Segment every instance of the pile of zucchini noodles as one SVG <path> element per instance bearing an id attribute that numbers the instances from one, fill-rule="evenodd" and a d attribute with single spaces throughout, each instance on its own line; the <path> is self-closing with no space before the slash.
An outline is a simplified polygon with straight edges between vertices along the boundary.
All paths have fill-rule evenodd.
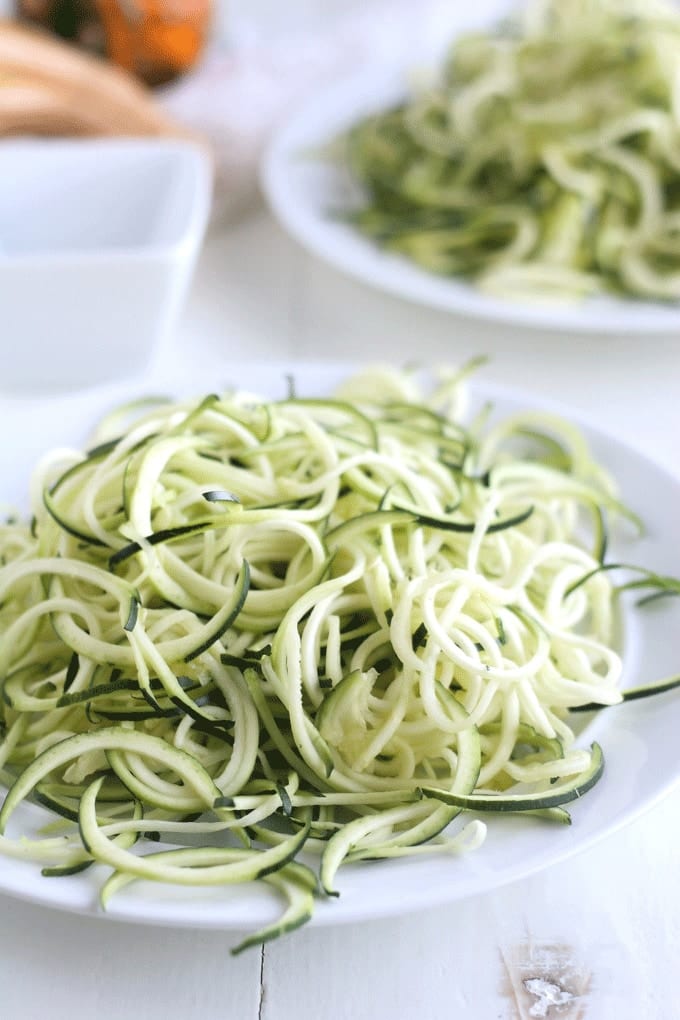
<path id="1" fill-rule="evenodd" d="M 504 296 L 573 299 L 605 290 L 672 302 L 680 298 L 680 13 L 676 6 L 654 0 L 535 0 L 490 32 L 463 36 L 454 44 L 435 81 L 421 82 L 399 106 L 366 117 L 348 132 L 339 151 L 365 192 L 365 204 L 349 218 L 359 229 L 388 250 L 402 254 L 433 273 L 470 278 L 487 291 Z"/>
<path id="2" fill-rule="evenodd" d="M 347 379 L 332 397 L 267 400 L 237 389 L 219 396 L 127 408 L 106 418 L 88 452 L 57 450 L 34 471 L 31 520 L 11 519 L 0 528 L 0 659 L 1 707 L 0 778 L 9 787 L 0 816 L 0 852 L 42 863 L 45 876 L 71 874 L 98 862 L 111 870 L 101 889 L 102 904 L 134 878 L 201 886 L 263 880 L 288 901 L 280 920 L 246 939 L 237 950 L 301 924 L 310 916 L 316 896 L 334 895 L 336 870 L 345 861 L 470 850 L 484 838 L 483 812 L 508 809 L 568 822 L 564 804 L 586 791 L 602 774 L 601 750 L 577 747 L 568 710 L 585 704 L 610 705 L 621 701 L 615 588 L 602 568 L 608 515 L 627 514 L 577 429 L 545 413 L 516 413 L 495 424 L 480 411 L 466 427 L 467 370 L 443 370 L 433 384 L 413 372 L 374 367 Z M 34 836 L 14 832 L 14 811 L 25 799 L 52 809 L 57 818 Z M 307 862 L 320 853 L 319 875 Z"/>

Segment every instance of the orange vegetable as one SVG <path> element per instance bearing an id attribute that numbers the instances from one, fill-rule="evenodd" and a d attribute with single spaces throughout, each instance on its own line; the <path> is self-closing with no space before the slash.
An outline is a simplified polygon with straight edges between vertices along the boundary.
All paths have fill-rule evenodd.
<path id="1" fill-rule="evenodd" d="M 145 79 L 149 83 L 156 84 L 171 80 L 194 66 L 202 52 L 210 26 L 211 0 L 95 0 L 103 24 L 108 53 L 114 62 Z"/>

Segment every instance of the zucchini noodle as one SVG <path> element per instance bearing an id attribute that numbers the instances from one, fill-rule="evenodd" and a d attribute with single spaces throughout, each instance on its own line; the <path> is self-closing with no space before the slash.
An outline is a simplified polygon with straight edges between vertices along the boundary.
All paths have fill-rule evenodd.
<path id="1" fill-rule="evenodd" d="M 98 862 L 112 869 L 101 902 L 136 878 L 198 886 L 264 880 L 289 902 L 281 919 L 237 948 L 274 936 L 308 919 L 316 896 L 335 894 L 335 874 L 343 861 L 472 849 L 484 838 L 480 818 L 449 824 L 466 809 L 527 812 L 566 822 L 563 804 L 584 793 L 602 773 L 601 750 L 577 746 L 569 709 L 621 702 L 615 587 L 603 562 L 607 519 L 627 514 L 577 429 L 545 413 L 516 414 L 493 425 L 484 414 L 465 427 L 466 371 L 447 371 L 432 385 L 414 373 L 375 368 L 347 380 L 331 398 L 267 400 L 239 390 L 194 401 L 161 403 L 104 421 L 87 453 L 61 450 L 42 461 L 32 481 L 32 520 L 11 519 L 0 528 L 1 777 L 9 788 L 0 817 L 0 851 L 39 862 L 47 875 L 69 874 Z M 26 798 L 49 808 L 58 818 L 34 838 L 12 833 L 14 811 Z M 308 864 L 320 853 L 319 876 Z"/>
<path id="2" fill-rule="evenodd" d="M 507 297 L 577 298 L 605 290 L 671 302 L 680 297 L 680 13 L 675 6 L 650 0 L 533 0 L 517 17 L 504 21 L 489 33 L 463 36 L 455 42 L 434 83 L 421 83 L 398 106 L 366 117 L 347 132 L 341 150 L 351 173 L 364 188 L 366 202 L 349 218 L 359 229 L 389 251 L 402 254 L 433 273 L 470 278 L 482 289 Z"/>

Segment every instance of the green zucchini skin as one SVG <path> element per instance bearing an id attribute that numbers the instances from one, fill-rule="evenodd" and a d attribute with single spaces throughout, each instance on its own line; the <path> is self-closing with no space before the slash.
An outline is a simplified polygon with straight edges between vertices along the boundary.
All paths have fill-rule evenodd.
<path id="1" fill-rule="evenodd" d="M 591 765 L 587 771 L 568 782 L 556 785 L 551 792 L 542 791 L 526 794 L 509 794 L 481 793 L 459 794 L 426 786 L 422 787 L 423 795 L 463 809 L 474 811 L 517 812 L 548 809 L 558 807 L 577 799 L 587 792 L 597 783 L 604 773 L 604 756 L 600 744 L 594 743 L 591 747 Z"/>

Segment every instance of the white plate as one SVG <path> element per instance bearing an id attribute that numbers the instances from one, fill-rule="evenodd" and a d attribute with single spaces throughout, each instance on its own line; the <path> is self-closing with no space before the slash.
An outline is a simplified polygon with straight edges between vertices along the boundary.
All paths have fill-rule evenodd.
<path id="1" fill-rule="evenodd" d="M 338 269 L 370 285 L 421 304 L 487 320 L 572 332 L 627 333 L 671 332 L 680 328 L 680 303 L 664 303 L 601 295 L 574 302 L 504 300 L 486 294 L 465 281 L 430 274 L 403 256 L 387 252 L 333 215 L 357 207 L 359 191 L 344 168 L 315 154 L 363 116 L 392 106 L 408 93 L 408 72 L 402 68 L 376 66 L 318 92 L 275 133 L 261 163 L 262 189 L 275 216 L 297 241 Z"/>
<path id="2" fill-rule="evenodd" d="M 344 867 L 338 875 L 339 899 L 318 904 L 312 924 L 338 924 L 411 911 L 487 891 L 553 864 L 610 835 L 661 799 L 676 784 L 678 768 L 677 735 L 680 730 L 680 695 L 677 691 L 603 711 L 589 723 L 581 737 L 584 745 L 597 738 L 605 751 L 606 767 L 602 781 L 581 800 L 569 806 L 574 821 L 570 829 L 526 819 L 488 817 L 488 837 L 481 849 L 462 857 L 441 856 Z M 122 398 L 150 391 L 148 385 L 133 392 L 120 385 L 65 397 L 0 403 L 1 434 L 21 439 L 0 446 L 1 497 L 24 503 L 30 464 L 51 446 L 85 442 L 90 424 Z M 659 571 L 680 575 L 680 546 L 677 541 L 677 522 L 680 516 L 680 483 L 646 458 L 600 432 L 586 428 L 599 459 L 609 467 L 619 481 L 623 497 L 648 523 L 648 533 L 642 540 L 619 536 L 609 558 L 641 563 Z M 268 891 L 255 887 L 190 890 L 138 882 L 113 897 L 107 917 L 165 925 L 250 930 L 274 918 L 281 906 Z M 670 599 L 638 611 L 626 610 L 625 686 L 649 682 L 677 671 L 678 601 Z M 98 913 L 98 890 L 105 872 L 99 868 L 66 878 L 42 878 L 37 865 L 0 856 L 0 891 L 71 912 Z M 213 371 L 204 389 L 235 383 L 275 397 L 286 393 L 286 373 L 294 375 L 300 395 L 325 392 L 351 369 L 348 365 L 243 365 L 220 380 Z M 492 397 L 500 414 L 522 406 L 542 406 L 535 397 L 480 387 L 475 392 L 481 398 Z M 9 837 L 48 818 L 38 807 L 22 806 L 9 824 Z M 203 392 L 203 380 L 185 377 L 171 392 Z"/>

